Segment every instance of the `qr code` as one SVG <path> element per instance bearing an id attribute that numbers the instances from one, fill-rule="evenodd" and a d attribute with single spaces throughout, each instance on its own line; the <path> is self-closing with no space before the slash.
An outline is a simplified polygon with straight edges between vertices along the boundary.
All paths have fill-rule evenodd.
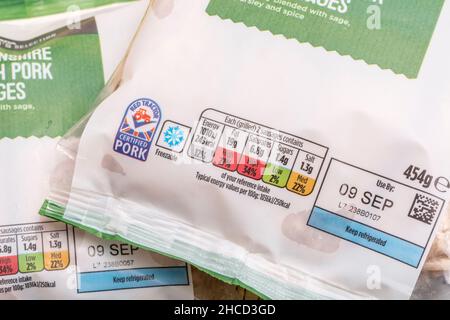
<path id="1" fill-rule="evenodd" d="M 416 194 L 414 201 L 408 216 L 412 218 L 422 222 L 430 225 L 433 223 L 440 206 L 440 202 L 428 196 L 421 194 Z"/>

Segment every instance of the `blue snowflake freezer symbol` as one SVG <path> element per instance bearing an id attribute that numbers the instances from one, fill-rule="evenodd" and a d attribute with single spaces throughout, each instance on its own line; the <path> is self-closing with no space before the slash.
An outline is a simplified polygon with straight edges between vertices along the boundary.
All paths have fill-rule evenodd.
<path id="1" fill-rule="evenodd" d="M 180 129 L 179 126 L 174 126 L 176 127 L 170 126 L 164 133 L 164 142 L 167 143 L 170 147 L 174 147 L 179 145 L 179 144 L 183 142 L 184 138 L 184 134 L 183 130 Z"/>

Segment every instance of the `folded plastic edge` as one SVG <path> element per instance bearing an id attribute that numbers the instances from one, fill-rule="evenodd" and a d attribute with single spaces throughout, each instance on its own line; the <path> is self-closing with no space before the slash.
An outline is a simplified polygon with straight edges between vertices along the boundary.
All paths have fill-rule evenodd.
<path id="1" fill-rule="evenodd" d="M 114 235 L 103 233 L 93 228 L 91 228 L 64 218 L 65 207 L 47 199 L 46 199 L 39 212 L 40 215 L 60 221 L 73 226 L 100 238 L 106 240 L 123 242 L 143 249 L 148 251 L 152 251 L 167 257 L 188 263 L 211 276 L 231 285 L 237 285 L 251 292 L 264 300 L 270 300 L 270 298 L 259 292 L 255 289 L 237 279 L 228 277 L 204 268 L 200 266 L 193 264 L 189 261 L 151 248 L 146 247 L 128 240 L 118 235 Z"/>

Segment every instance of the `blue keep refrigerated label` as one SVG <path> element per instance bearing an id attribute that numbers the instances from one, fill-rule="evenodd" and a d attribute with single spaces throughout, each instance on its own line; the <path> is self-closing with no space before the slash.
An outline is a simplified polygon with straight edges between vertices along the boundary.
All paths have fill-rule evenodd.
<path id="1" fill-rule="evenodd" d="M 414 267 L 418 265 L 425 249 L 415 244 L 360 223 L 314 206 L 313 211 L 309 220 L 309 225 L 326 232 L 385 255 L 405 263 Z"/>
<path id="2" fill-rule="evenodd" d="M 336 159 L 331 159 L 326 175 L 307 223 L 309 226 L 347 241 L 415 268 L 419 267 L 440 215 L 444 204 L 444 200 L 432 194 L 367 170 L 362 169 Z"/>
<path id="3" fill-rule="evenodd" d="M 83 272 L 78 274 L 78 292 L 81 293 L 103 291 L 127 289 L 151 287 L 185 285 L 189 284 L 188 274 L 186 266 L 181 266 L 179 267 L 157 267 L 132 269 L 90 272 Z"/>

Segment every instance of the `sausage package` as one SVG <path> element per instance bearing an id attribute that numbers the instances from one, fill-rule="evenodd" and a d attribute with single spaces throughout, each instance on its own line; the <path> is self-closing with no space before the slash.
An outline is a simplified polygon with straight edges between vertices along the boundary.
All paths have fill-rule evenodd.
<path id="1" fill-rule="evenodd" d="M 102 240 L 58 221 L 39 216 L 38 211 L 49 190 L 57 143 L 60 137 L 92 108 L 97 97 L 124 57 L 148 7 L 148 1 L 136 1 L 118 6 L 97 8 L 30 19 L 15 19 L 0 22 L 0 273 L 0 299 L 115 299 L 132 298 L 145 299 L 192 298 L 192 288 L 189 284 L 189 271 L 186 264 L 121 243 Z M 16 8 L 21 9 L 23 4 L 15 4 Z"/>
<path id="2" fill-rule="evenodd" d="M 419 276 L 423 270 L 423 289 L 433 279 L 447 286 L 444 277 L 447 240 L 446 206 L 450 190 L 450 73 L 448 33 L 450 29 L 450 6 L 442 0 L 388 1 L 209 0 L 187 1 L 155 1 L 155 10 L 148 13 L 131 49 L 118 87 L 59 142 L 50 192 L 39 213 L 77 226 L 104 238 L 119 240 L 189 262 L 225 281 L 243 286 L 268 299 L 409 299 Z M 439 272 L 439 277 L 429 278 L 428 271 Z"/>

